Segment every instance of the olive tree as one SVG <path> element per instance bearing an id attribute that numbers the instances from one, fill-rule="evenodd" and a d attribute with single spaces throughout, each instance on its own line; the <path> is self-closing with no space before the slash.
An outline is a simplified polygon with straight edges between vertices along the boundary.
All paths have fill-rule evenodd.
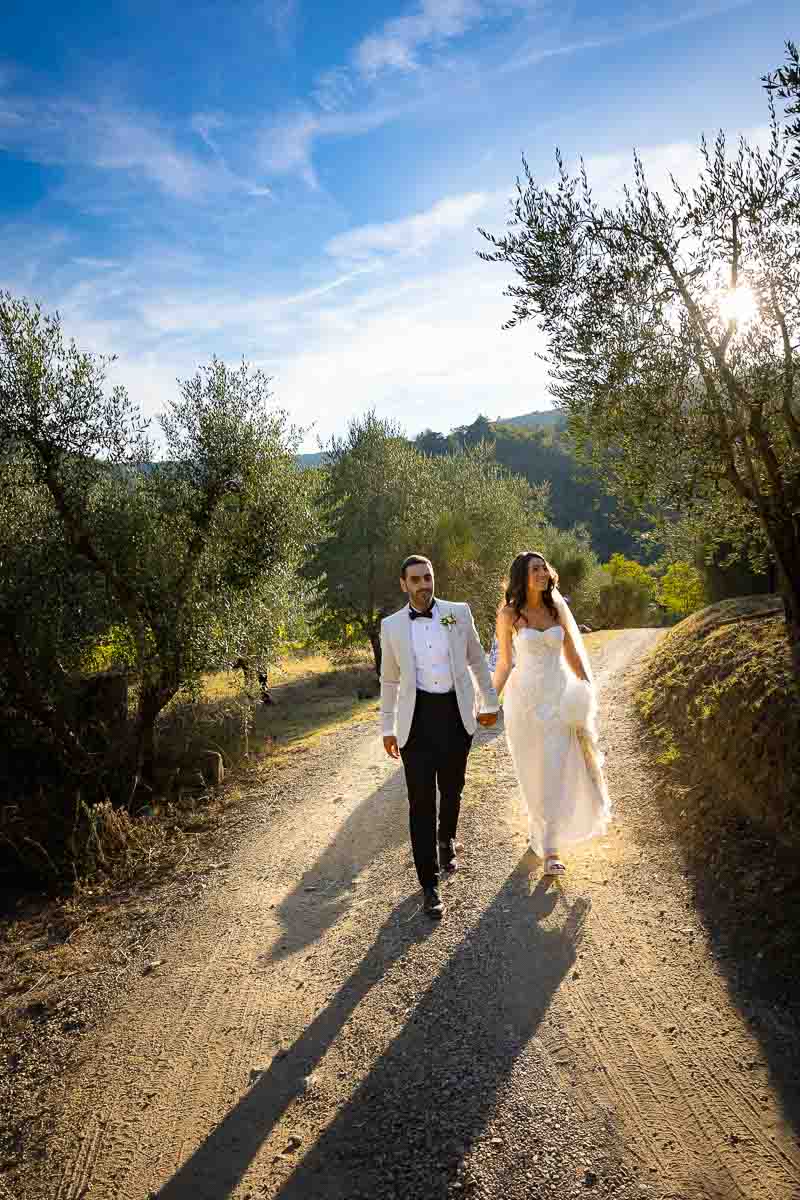
<path id="1" fill-rule="evenodd" d="M 251 651 L 262 651 L 270 626 L 244 622 L 248 594 L 263 596 L 264 582 L 299 558 L 310 514 L 293 457 L 298 439 L 282 412 L 271 407 L 268 378 L 245 364 L 232 370 L 216 359 L 183 384 L 161 420 L 167 460 L 156 465 L 141 414 L 122 388 L 105 389 L 107 361 L 82 352 L 65 341 L 58 318 L 5 293 L 0 299 L 0 466 L 7 494 L 12 464 L 24 463 L 24 484 L 38 515 L 29 524 L 28 548 L 14 569 L 1 578 L 0 614 L 9 612 L 20 592 L 20 572 L 24 568 L 30 607 L 26 624 L 0 623 L 0 671 L 8 704 L 47 730 L 84 770 L 97 769 L 53 691 L 43 684 L 60 670 L 49 626 L 56 608 L 75 625 L 70 661 L 62 667 L 75 671 L 77 651 L 104 621 L 125 631 L 136 688 L 136 710 L 125 747 L 118 748 L 133 779 L 152 770 L 157 716 L 179 691 L 195 686 L 202 673 L 222 664 L 231 646 L 231 613 L 236 611 L 240 638 L 249 639 Z M 45 535 L 53 545 L 53 562 L 65 563 L 66 579 L 79 579 L 90 601 L 82 606 L 83 625 L 72 598 L 52 591 L 52 573 L 35 543 Z M 32 687 L 21 686 L 24 667 Z"/>
<path id="2" fill-rule="evenodd" d="M 788 165 L 796 177 L 800 177 L 800 50 L 795 42 L 787 41 L 786 48 L 785 63 L 774 71 L 762 77 L 766 90 L 772 95 L 785 102 L 785 116 L 795 118 L 786 122 L 784 134 L 787 143 L 791 149 Z"/>
<path id="3" fill-rule="evenodd" d="M 480 635 L 491 644 L 503 583 L 514 555 L 537 543 L 538 533 L 545 524 L 549 490 L 547 484 L 533 486 L 523 477 L 512 473 L 495 461 L 490 444 L 483 443 L 462 452 L 430 459 L 426 471 L 432 490 L 431 506 L 435 515 L 434 524 L 422 543 L 435 564 L 437 590 L 443 597 L 470 603 Z"/>
<path id="4" fill-rule="evenodd" d="M 75 679 L 81 671 L 81 664 L 114 619 L 115 610 L 101 579 L 77 560 L 61 534 L 48 490 L 37 482 L 30 458 L 19 449 L 6 446 L 0 462 L 0 710 L 6 743 L 31 744 L 18 726 L 32 723 L 57 745 L 61 756 L 76 765 L 86 763 L 88 753 L 74 718 Z"/>
<path id="5" fill-rule="evenodd" d="M 430 480 L 426 477 L 425 460 L 409 443 L 398 426 L 371 411 L 351 421 L 345 436 L 332 438 L 327 447 L 316 500 L 320 531 L 303 569 L 304 577 L 317 587 L 317 626 L 327 638 L 347 627 L 356 629 L 372 648 L 376 672 L 380 673 L 380 622 L 399 597 L 399 564 L 408 554 L 419 548 L 419 540 L 431 526 Z"/>
<path id="6" fill-rule="evenodd" d="M 534 487 L 495 462 L 490 445 L 481 445 L 449 455 L 425 455 L 407 440 L 398 426 L 371 413 L 351 421 L 347 435 L 331 441 L 320 477 L 318 500 L 322 532 L 305 567 L 305 575 L 318 585 L 318 628 L 330 637 L 334 631 L 358 630 L 373 648 L 376 672 L 380 674 L 380 621 L 403 602 L 398 569 L 405 556 L 415 552 L 431 557 L 435 567 L 438 594 L 471 603 L 481 632 L 488 635 L 493 626 L 503 577 L 514 554 L 534 537 L 533 531 L 544 523 L 548 487 Z"/>
<path id="7" fill-rule="evenodd" d="M 616 207 L 597 203 L 584 167 L 572 176 L 557 152 L 557 183 L 541 187 L 525 162 L 508 234 L 486 235 L 494 249 L 481 257 L 512 265 L 520 279 L 507 293 L 514 301 L 512 324 L 536 318 L 548 340 L 553 392 L 585 457 L 601 468 L 612 489 L 637 511 L 680 510 L 718 498 L 758 525 L 777 568 L 795 669 L 800 678 L 800 187 L 787 141 L 770 95 L 770 134 L 765 148 L 742 139 L 732 156 L 721 132 L 712 147 L 702 140 L 700 177 L 689 191 L 673 179 L 670 197 L 651 191 L 641 160 L 634 155 L 634 181 Z"/>

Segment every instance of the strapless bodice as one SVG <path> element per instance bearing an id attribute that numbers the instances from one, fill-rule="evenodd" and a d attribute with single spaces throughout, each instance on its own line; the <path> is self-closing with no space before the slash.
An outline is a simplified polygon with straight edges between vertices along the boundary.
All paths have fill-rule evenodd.
<path id="1" fill-rule="evenodd" d="M 515 632 L 515 666 L 508 683 L 506 703 L 515 709 L 524 708 L 535 721 L 551 721 L 557 718 L 560 700 L 567 679 L 561 653 L 564 635 L 564 629 L 559 625 L 543 631 L 527 627 Z"/>
<path id="2" fill-rule="evenodd" d="M 516 632 L 515 637 L 518 657 L 520 661 L 532 656 L 560 654 L 562 644 L 564 636 L 564 631 L 562 625 L 555 625 L 545 630 L 540 630 L 529 627 L 523 628 Z"/>

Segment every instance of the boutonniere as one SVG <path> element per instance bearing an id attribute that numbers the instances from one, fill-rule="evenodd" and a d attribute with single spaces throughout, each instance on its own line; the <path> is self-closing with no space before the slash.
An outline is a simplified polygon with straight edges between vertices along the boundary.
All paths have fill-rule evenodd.
<path id="1" fill-rule="evenodd" d="M 447 614 L 441 618 L 441 625 L 448 628 L 457 624 L 457 620 L 453 614 Z"/>

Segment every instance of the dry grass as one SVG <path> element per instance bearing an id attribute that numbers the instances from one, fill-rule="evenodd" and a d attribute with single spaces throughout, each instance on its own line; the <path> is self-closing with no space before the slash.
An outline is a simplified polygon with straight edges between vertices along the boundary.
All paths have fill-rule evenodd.
<path id="1" fill-rule="evenodd" d="M 223 672 L 205 677 L 200 699 L 175 701 L 163 712 L 158 729 L 159 789 L 136 817 L 102 805 L 88 813 L 84 853 L 84 886 L 114 886 L 131 879 L 154 878 L 170 870 L 178 858 L 194 857 L 196 836 L 215 831 L 225 819 L 226 810 L 237 805 L 290 758 L 307 751 L 324 735 L 378 714 L 377 683 L 372 663 L 365 656 L 340 667 L 321 655 L 296 657 L 281 663 L 269 677 L 273 705 L 264 705 L 257 690 L 249 693 L 243 686 L 241 673 Z M 180 786 L 186 770 L 196 772 L 203 753 L 212 750 L 221 753 L 227 774 L 222 788 Z"/>
<path id="2" fill-rule="evenodd" d="M 252 768 L 256 763 L 270 764 L 290 754 L 297 753 L 331 730 L 378 713 L 378 686 L 371 660 L 364 657 L 339 667 L 322 655 L 310 655 L 285 660 L 270 674 L 270 691 L 275 704 L 264 705 L 257 690 L 248 692 L 243 686 L 241 673 L 223 672 L 204 678 L 202 698 L 192 701 L 176 701 L 163 713 L 159 730 L 159 759 L 168 764 L 190 765 L 203 750 L 218 750 L 227 768 Z"/>

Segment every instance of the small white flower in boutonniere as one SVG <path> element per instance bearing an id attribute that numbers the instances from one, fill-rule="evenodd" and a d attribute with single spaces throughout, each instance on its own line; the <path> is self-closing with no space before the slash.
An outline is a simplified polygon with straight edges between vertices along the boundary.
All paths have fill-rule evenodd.
<path id="1" fill-rule="evenodd" d="M 451 614 L 447 614 L 441 618 L 441 622 L 442 626 L 447 627 L 455 626 L 457 622 L 455 617 Z"/>

